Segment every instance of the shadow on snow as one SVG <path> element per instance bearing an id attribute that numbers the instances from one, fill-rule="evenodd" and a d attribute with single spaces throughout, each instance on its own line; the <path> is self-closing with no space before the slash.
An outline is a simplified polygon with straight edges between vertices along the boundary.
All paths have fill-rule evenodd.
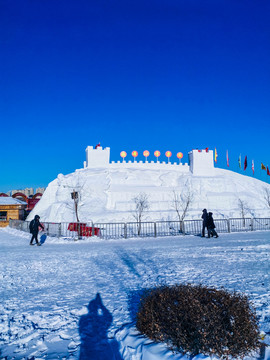
<path id="1" fill-rule="evenodd" d="M 79 360 L 123 360 L 119 352 L 119 343 L 115 340 L 109 340 L 107 336 L 108 330 L 112 323 L 113 318 L 111 314 L 103 304 L 99 293 L 97 293 L 95 299 L 91 300 L 88 305 L 88 314 L 81 316 L 79 323 L 79 331 L 81 339 L 80 354 Z"/>

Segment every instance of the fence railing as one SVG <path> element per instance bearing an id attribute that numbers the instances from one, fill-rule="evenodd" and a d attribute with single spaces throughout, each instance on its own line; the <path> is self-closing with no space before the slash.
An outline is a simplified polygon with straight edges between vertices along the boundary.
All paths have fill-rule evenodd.
<path id="1" fill-rule="evenodd" d="M 202 220 L 185 220 L 183 221 L 167 221 L 147 222 L 135 223 L 137 222 L 117 223 L 94 223 L 90 222 L 86 223 L 67 223 L 69 222 L 58 223 L 42 222 L 46 232 L 49 236 L 58 237 L 78 239 L 86 238 L 95 235 L 105 239 L 131 238 L 134 237 L 154 237 L 188 235 L 200 235 L 202 228 Z M 270 218 L 232 218 L 228 219 L 214 219 L 217 233 L 224 233 L 250 231 L 263 230 L 270 230 Z M 9 227 L 24 231 L 29 232 L 29 221 L 13 220 L 9 220 Z"/>

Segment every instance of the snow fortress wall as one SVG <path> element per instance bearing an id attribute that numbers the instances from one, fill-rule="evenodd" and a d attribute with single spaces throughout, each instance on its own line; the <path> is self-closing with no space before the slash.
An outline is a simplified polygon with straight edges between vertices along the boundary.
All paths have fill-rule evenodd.
<path id="1" fill-rule="evenodd" d="M 213 160 L 213 150 L 193 150 L 188 154 L 189 156 L 190 170 L 194 176 L 214 176 L 215 174 L 215 170 Z"/>
<path id="2" fill-rule="evenodd" d="M 115 161 L 110 162 L 110 147 L 103 148 L 100 146 L 94 149 L 93 146 L 88 146 L 86 149 L 86 160 L 84 163 L 84 168 L 130 168 L 146 169 L 159 170 L 176 170 L 183 173 L 187 173 L 190 172 L 197 176 L 214 176 L 213 151 L 211 150 L 192 150 L 189 154 L 189 161 L 190 165 L 181 163 L 179 164 L 175 162 L 173 163 L 156 161 L 158 162 L 150 161 L 130 161 L 126 162 L 125 160 L 121 161 L 113 162 Z"/>
<path id="3" fill-rule="evenodd" d="M 84 168 L 90 168 L 107 167 L 109 166 L 110 156 L 110 148 L 108 147 L 104 148 L 104 149 L 100 146 L 94 149 L 93 146 L 88 146 L 86 149 L 86 162 L 84 162 Z"/>

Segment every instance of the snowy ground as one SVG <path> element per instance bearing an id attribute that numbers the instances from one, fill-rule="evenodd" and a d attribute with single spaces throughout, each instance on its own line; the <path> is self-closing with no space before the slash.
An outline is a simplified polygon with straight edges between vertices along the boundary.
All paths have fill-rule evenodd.
<path id="1" fill-rule="evenodd" d="M 222 235 L 219 239 L 203 239 L 195 236 L 104 241 L 100 240 L 71 241 L 48 238 L 42 247 L 29 246 L 29 234 L 7 228 L 0 231 L 1 274 L 0 337 L 0 359 L 51 359 L 110 360 L 114 359 L 135 360 L 187 359 L 186 356 L 174 355 L 162 345 L 155 344 L 138 334 L 134 327 L 134 315 L 141 290 L 161 284 L 190 283 L 221 287 L 244 292 L 249 295 L 257 310 L 261 330 L 267 333 L 265 341 L 270 345 L 270 232 L 254 232 Z M 269 346 L 260 359 L 270 359 Z M 195 359 L 206 359 L 203 355 L 198 355 Z M 260 358 L 255 354 L 247 359 Z"/>

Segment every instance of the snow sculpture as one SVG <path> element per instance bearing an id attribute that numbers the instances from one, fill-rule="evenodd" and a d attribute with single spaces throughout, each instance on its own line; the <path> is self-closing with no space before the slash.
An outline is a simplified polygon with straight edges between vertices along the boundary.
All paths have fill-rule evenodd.
<path id="1" fill-rule="evenodd" d="M 90 168 L 107 167 L 109 166 L 110 158 L 110 149 L 111 148 L 107 147 L 103 149 L 100 145 L 94 149 L 93 146 L 88 146 L 86 149 L 86 160 L 84 163 L 84 168 Z"/>
<path id="2" fill-rule="evenodd" d="M 206 149 L 204 150 L 193 150 L 188 154 L 189 156 L 190 171 L 193 175 L 198 176 L 214 176 L 215 174 L 215 170 L 213 160 L 213 150 L 210 150 Z"/>

